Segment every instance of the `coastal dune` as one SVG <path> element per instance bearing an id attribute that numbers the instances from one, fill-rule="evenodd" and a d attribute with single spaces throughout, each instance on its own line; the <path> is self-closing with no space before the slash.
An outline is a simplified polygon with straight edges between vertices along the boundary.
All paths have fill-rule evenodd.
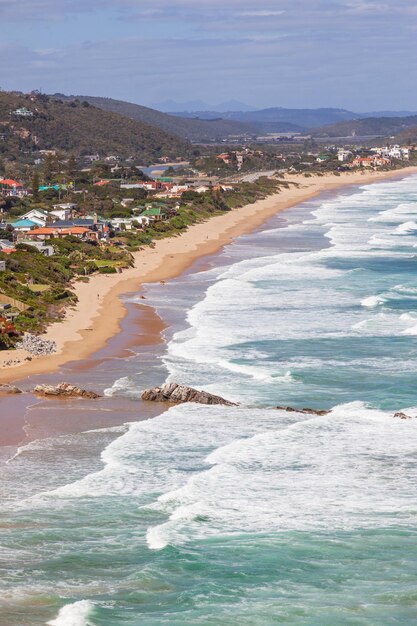
<path id="1" fill-rule="evenodd" d="M 171 279 L 182 273 L 198 258 L 215 253 L 237 236 L 251 232 L 275 214 L 316 196 L 323 192 L 335 190 L 348 185 L 365 184 L 391 178 L 397 178 L 417 172 L 417 167 L 410 167 L 406 170 L 385 172 L 348 172 L 336 177 L 333 173 L 320 177 L 286 176 L 285 180 L 294 184 L 264 199 L 194 225 L 180 235 L 156 241 L 154 248 L 147 248 L 135 253 L 134 266 L 121 274 L 92 276 L 88 283 L 81 282 L 75 283 L 74 290 L 78 298 L 77 306 L 68 311 L 64 320 L 51 325 L 42 338 L 57 342 L 57 352 L 51 355 L 34 358 L 30 361 L 25 360 L 28 354 L 21 350 L 0 352 L 0 382 L 8 382 L 32 375 L 54 371 L 67 362 L 86 358 L 105 345 L 107 341 L 119 331 L 121 321 L 127 312 L 119 296 L 132 292 L 138 292 L 143 284 Z"/>

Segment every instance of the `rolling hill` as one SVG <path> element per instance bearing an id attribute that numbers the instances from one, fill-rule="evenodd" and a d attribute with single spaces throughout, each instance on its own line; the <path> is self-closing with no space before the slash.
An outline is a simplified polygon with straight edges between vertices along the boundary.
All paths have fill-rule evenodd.
<path id="1" fill-rule="evenodd" d="M 212 120 L 185 119 L 136 104 L 108 98 L 89 96 L 65 96 L 61 94 L 55 94 L 52 97 L 67 101 L 76 99 L 87 102 L 96 107 L 108 112 L 113 112 L 139 122 L 157 127 L 168 133 L 176 135 L 184 139 L 195 142 L 206 142 L 221 141 L 233 135 L 250 135 L 257 134 L 257 129 L 249 123 L 244 123 L 232 120 L 219 119 L 219 114 Z"/>
<path id="2" fill-rule="evenodd" d="M 297 130 L 301 132 L 311 128 L 324 125 L 357 118 L 358 114 L 342 109 L 329 108 L 311 109 L 294 109 L 275 107 L 252 111 L 232 111 L 222 114 L 223 119 L 233 120 L 256 125 L 256 127 L 264 132 L 278 132 L 293 131 Z M 215 112 L 205 111 L 191 114 L 200 118 L 210 119 L 219 115 Z M 181 116 L 192 115 L 183 112 Z"/>
<path id="3" fill-rule="evenodd" d="M 406 117 L 377 117 L 353 120 L 325 126 L 315 129 L 312 134 L 317 137 L 337 137 L 370 136 L 389 137 L 397 135 L 409 129 L 417 126 L 417 115 Z"/>
<path id="4" fill-rule="evenodd" d="M 5 156 L 18 152 L 28 152 L 44 149 L 55 149 L 82 154 L 98 153 L 102 155 L 117 154 L 123 156 L 133 156 L 146 162 L 153 161 L 160 156 L 167 155 L 172 157 L 186 155 L 191 147 L 186 141 L 159 128 L 92 106 L 88 103 L 79 101 L 74 102 L 62 101 L 43 95 L 26 95 L 18 93 L 0 92 L 0 147 Z M 12 113 L 20 108 L 27 109 L 31 114 L 25 115 Z"/>

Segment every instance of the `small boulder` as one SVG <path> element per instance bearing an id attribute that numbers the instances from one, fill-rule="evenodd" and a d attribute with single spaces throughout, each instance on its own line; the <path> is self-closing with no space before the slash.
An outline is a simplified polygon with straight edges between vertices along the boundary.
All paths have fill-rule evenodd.
<path id="1" fill-rule="evenodd" d="M 404 419 L 412 419 L 412 417 L 402 412 L 396 412 L 394 415 L 395 418 Z"/>
<path id="2" fill-rule="evenodd" d="M 82 389 L 68 383 L 61 383 L 57 385 L 38 385 L 34 387 L 33 392 L 34 394 L 46 397 L 78 398 L 82 398 L 95 399 L 100 397 L 100 395 L 91 391 Z"/>
<path id="3" fill-rule="evenodd" d="M 15 386 L 8 384 L 0 384 L 0 394 L 18 394 L 22 393 L 22 390 Z"/>
<path id="4" fill-rule="evenodd" d="M 156 387 L 144 391 L 141 396 L 142 400 L 161 402 L 180 403 L 193 402 L 208 405 L 238 406 L 237 404 L 229 401 L 219 396 L 214 395 L 204 391 L 200 391 L 190 387 L 178 384 L 174 383 L 166 383 L 160 387 Z"/>

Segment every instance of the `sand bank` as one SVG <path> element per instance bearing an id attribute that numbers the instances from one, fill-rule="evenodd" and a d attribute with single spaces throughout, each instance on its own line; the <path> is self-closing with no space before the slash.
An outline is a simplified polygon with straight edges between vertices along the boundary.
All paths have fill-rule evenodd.
<path id="1" fill-rule="evenodd" d="M 252 231 L 275 214 L 316 196 L 322 192 L 336 190 L 344 186 L 363 184 L 391 178 L 400 178 L 417 172 L 417 167 L 410 167 L 405 170 L 386 172 L 344 173 L 339 176 L 331 174 L 320 177 L 286 176 L 286 180 L 299 184 L 257 202 L 214 217 L 205 222 L 193 225 L 183 234 L 157 241 L 155 246 L 135 253 L 135 265 L 121 274 L 111 275 L 93 275 L 88 283 L 76 282 L 74 288 L 78 298 L 78 305 L 68 311 L 63 321 L 52 324 L 43 336 L 57 343 L 58 350 L 55 354 L 26 361 L 27 354 L 23 351 L 4 351 L 0 353 L 0 382 L 7 382 L 31 375 L 54 371 L 61 365 L 70 361 L 84 359 L 105 345 L 108 339 L 117 333 L 126 310 L 120 299 L 121 294 L 140 291 L 141 284 L 168 280 L 177 276 L 189 267 L 197 258 L 214 253 L 238 236 Z M 14 361 L 14 365 L 6 365 L 10 360 Z"/>

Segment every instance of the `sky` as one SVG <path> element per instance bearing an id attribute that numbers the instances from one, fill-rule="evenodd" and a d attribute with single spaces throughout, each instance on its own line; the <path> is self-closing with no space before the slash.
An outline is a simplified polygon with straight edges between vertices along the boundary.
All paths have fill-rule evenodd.
<path id="1" fill-rule="evenodd" d="M 417 3 L 412 0 L 79 0 L 0 0 L 0 89 L 27 91 L 39 89 L 46 93 L 80 94 L 112 97 L 146 105 L 170 99 L 181 101 L 201 99 L 211 104 L 235 98 L 256 107 L 278 106 L 299 108 L 340 107 L 356 111 L 399 110 L 417 110 Z"/>

